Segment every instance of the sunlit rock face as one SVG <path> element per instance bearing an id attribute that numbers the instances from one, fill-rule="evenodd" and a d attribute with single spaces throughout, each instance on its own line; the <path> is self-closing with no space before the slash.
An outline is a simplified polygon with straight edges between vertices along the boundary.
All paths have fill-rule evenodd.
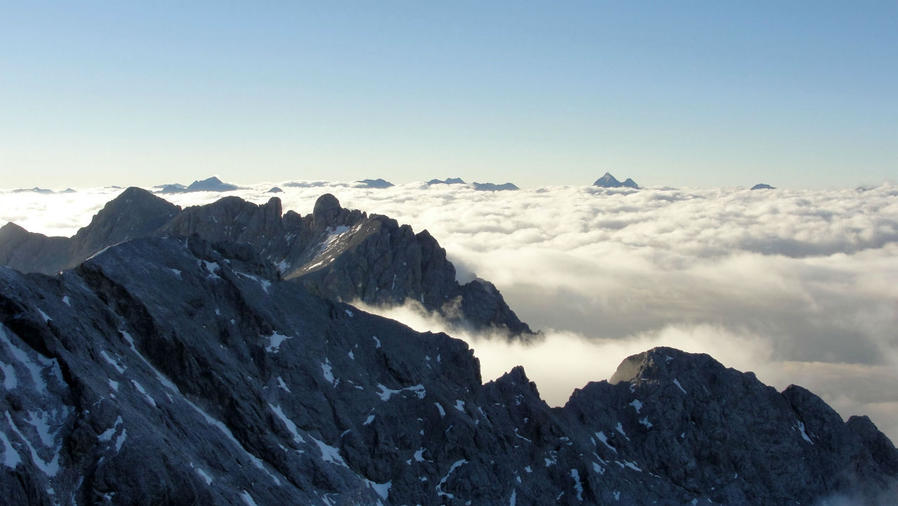
<path id="1" fill-rule="evenodd" d="M 815 395 L 797 386 L 780 393 L 748 374 L 726 368 L 710 357 L 661 347 L 627 358 L 608 382 L 591 383 L 573 394 L 566 407 L 549 408 L 521 367 L 483 385 L 478 361 L 465 343 L 442 334 L 418 333 L 398 323 L 311 294 L 302 284 L 282 280 L 273 264 L 244 243 L 212 242 L 196 237 L 135 239 L 109 248 L 61 275 L 24 274 L 0 267 L 0 367 L 5 395 L 0 400 L 0 491 L 13 504 L 67 503 L 340 504 L 515 504 L 805 503 L 837 496 L 868 504 L 894 499 L 898 452 L 866 418 L 841 419 Z"/>

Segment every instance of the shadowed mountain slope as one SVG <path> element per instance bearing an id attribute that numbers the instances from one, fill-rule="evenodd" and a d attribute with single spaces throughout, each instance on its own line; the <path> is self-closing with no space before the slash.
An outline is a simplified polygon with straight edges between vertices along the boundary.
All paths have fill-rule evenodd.
<path id="1" fill-rule="evenodd" d="M 442 334 L 417 333 L 400 324 L 309 293 L 302 285 L 280 279 L 276 269 L 247 244 L 208 242 L 196 237 L 137 239 L 108 248 L 72 270 L 53 277 L 0 268 L 0 367 L 5 395 L 0 398 L 0 492 L 10 504 L 356 504 L 806 504 L 837 495 L 863 504 L 894 500 L 898 458 L 895 448 L 865 417 L 843 421 L 816 396 L 796 386 L 779 393 L 749 374 L 727 369 L 709 357 L 661 347 L 626 359 L 609 382 L 592 383 L 574 393 L 564 408 L 549 408 L 520 367 L 493 382 L 482 384 L 478 362 L 466 344 Z"/>

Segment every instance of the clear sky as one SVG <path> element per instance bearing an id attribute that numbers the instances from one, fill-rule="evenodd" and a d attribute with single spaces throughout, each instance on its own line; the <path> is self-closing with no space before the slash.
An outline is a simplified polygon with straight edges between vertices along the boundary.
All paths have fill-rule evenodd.
<path id="1" fill-rule="evenodd" d="M 184 183 L 213 174 L 234 182 L 381 177 L 397 182 L 459 176 L 472 181 L 515 182 L 520 185 L 588 184 L 608 170 L 646 185 L 751 185 L 760 181 L 790 187 L 851 186 L 898 179 L 898 4 L 894 2 L 345 2 L 0 2 L 0 187 Z"/>

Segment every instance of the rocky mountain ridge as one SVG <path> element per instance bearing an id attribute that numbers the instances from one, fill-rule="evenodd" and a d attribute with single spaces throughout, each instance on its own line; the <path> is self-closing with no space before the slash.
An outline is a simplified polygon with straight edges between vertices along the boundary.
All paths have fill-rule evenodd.
<path id="1" fill-rule="evenodd" d="M 515 191 L 519 190 L 519 187 L 512 183 L 508 182 L 500 184 L 487 182 L 485 183 L 474 182 L 472 185 L 475 190 L 480 191 Z"/>
<path id="2" fill-rule="evenodd" d="M 188 186 L 176 183 L 166 184 L 160 185 L 156 187 L 162 194 L 175 193 L 185 193 L 205 191 L 214 192 L 222 192 L 231 191 L 239 189 L 237 185 L 223 182 L 216 175 L 203 180 L 196 180 Z"/>
<path id="3" fill-rule="evenodd" d="M 456 281 L 455 267 L 446 257 L 445 251 L 427 231 L 414 233 L 411 227 L 381 215 L 368 215 L 362 211 L 343 209 L 334 195 L 326 194 L 318 199 L 311 214 L 302 216 L 292 211 L 283 212 L 280 199 L 273 197 L 265 204 L 257 205 L 230 195 L 208 205 L 180 208 L 145 190 L 131 187 L 111 201 L 84 227 L 71 238 L 48 237 L 28 232 L 12 223 L 0 228 L 0 263 L 24 272 L 54 273 L 74 267 L 102 249 L 137 237 L 197 235 L 212 242 L 225 241 L 248 244 L 276 266 L 282 278 L 301 283 L 316 294 L 340 301 L 360 301 L 375 305 L 392 305 L 413 301 L 427 310 L 437 312 L 451 323 L 480 329 L 494 327 L 513 336 L 532 336 L 530 328 L 518 319 L 492 283 L 478 278 L 463 285 Z"/>
<path id="4" fill-rule="evenodd" d="M 13 504 L 573 504 L 809 504 L 834 497 L 873 505 L 897 498 L 898 452 L 865 416 L 844 421 L 818 397 L 797 386 L 778 393 L 749 374 L 726 368 L 710 357 L 660 347 L 626 359 L 611 378 L 576 390 L 565 407 L 549 408 L 521 367 L 483 385 L 478 361 L 466 344 L 442 334 L 417 333 L 400 324 L 309 293 L 303 285 L 283 280 L 270 262 L 245 243 L 206 241 L 195 235 L 187 238 L 140 238 L 107 248 L 73 269 L 54 276 L 26 274 L 0 267 L 0 367 L 5 395 L 0 400 L 0 494 Z M 343 213 L 324 202 L 322 212 Z"/>
<path id="5" fill-rule="evenodd" d="M 630 178 L 628 178 L 622 183 L 607 171 L 602 177 L 596 180 L 593 184 L 595 186 L 605 188 L 620 188 L 622 187 L 634 189 L 639 189 L 638 184 Z"/>

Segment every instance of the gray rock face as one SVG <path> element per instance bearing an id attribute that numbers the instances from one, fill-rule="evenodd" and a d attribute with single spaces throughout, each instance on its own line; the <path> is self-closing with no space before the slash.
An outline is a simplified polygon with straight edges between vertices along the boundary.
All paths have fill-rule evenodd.
<path id="1" fill-rule="evenodd" d="M 709 357 L 660 348 L 627 359 L 610 382 L 593 383 L 576 392 L 564 408 L 548 408 L 521 367 L 482 385 L 478 362 L 466 344 L 442 334 L 416 333 L 402 325 L 308 293 L 302 285 L 281 280 L 276 269 L 245 244 L 211 243 L 195 237 L 138 239 L 109 248 L 70 271 L 52 277 L 0 268 L 0 367 L 4 395 L 0 399 L 0 492 L 9 504 L 453 504 L 799 504 L 834 496 L 886 503 L 895 501 L 896 448 L 864 417 L 844 422 L 811 393 L 794 386 L 779 394 L 748 374 L 726 369 Z"/>
<path id="2" fill-rule="evenodd" d="M 274 196 L 265 205 L 256 205 L 231 195 L 209 205 L 190 207 L 183 210 L 142 189 L 130 187 L 100 211 L 90 224 L 71 238 L 48 238 L 39 234 L 32 234 L 11 223 L 0 229 L 0 262 L 21 271 L 51 274 L 76 265 L 104 248 L 136 237 L 163 236 L 187 237 L 197 235 L 208 241 L 250 244 L 265 259 L 275 264 L 283 278 L 303 284 L 315 294 L 340 301 L 360 300 L 370 304 L 400 304 L 408 300 L 418 302 L 426 309 L 440 313 L 452 323 L 477 328 L 495 327 L 519 338 L 532 335 L 531 329 L 517 318 L 494 286 L 483 280 L 461 285 L 455 280 L 455 269 L 436 240 L 425 231 L 415 234 L 411 228 L 386 217 L 343 208 L 333 195 L 325 194 L 316 201 L 312 214 L 303 217 L 291 210 L 283 214 L 280 200 Z"/>
<path id="3" fill-rule="evenodd" d="M 593 185 L 598 187 L 609 188 L 616 188 L 625 187 L 635 189 L 639 189 L 639 186 L 632 179 L 628 178 L 622 183 L 619 181 L 607 171 L 603 176 L 595 181 Z"/>

